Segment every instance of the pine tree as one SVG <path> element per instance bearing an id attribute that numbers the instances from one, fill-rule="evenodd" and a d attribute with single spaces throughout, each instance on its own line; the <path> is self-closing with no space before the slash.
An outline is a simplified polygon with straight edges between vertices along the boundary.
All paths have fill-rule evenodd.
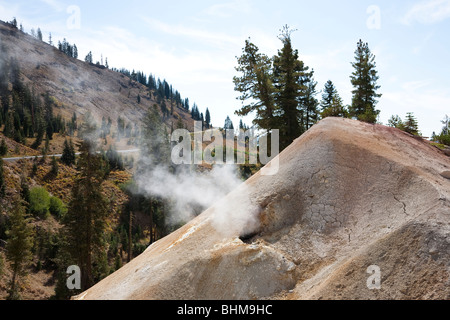
<path id="1" fill-rule="evenodd" d="M 172 162 L 170 160 L 169 139 L 165 127 L 158 109 L 157 104 L 148 110 L 143 120 L 142 133 L 143 137 L 141 145 L 141 150 L 142 154 L 148 154 L 151 161 L 146 160 L 145 164 L 140 161 L 138 167 L 145 171 L 148 166 L 152 167 L 156 165 L 165 165 Z"/>
<path id="2" fill-rule="evenodd" d="M 393 115 L 388 121 L 388 126 L 402 130 L 404 129 L 404 125 L 402 119 L 397 115 Z"/>
<path id="3" fill-rule="evenodd" d="M 224 130 L 234 130 L 234 126 L 232 121 L 228 115 L 227 118 L 225 120 L 224 126 Z"/>
<path id="4" fill-rule="evenodd" d="M 8 238 L 6 249 L 6 259 L 10 262 L 12 273 L 12 278 L 10 282 L 10 286 L 8 299 L 12 300 L 16 300 L 20 299 L 20 282 L 22 277 L 26 276 L 28 267 L 32 258 L 33 230 L 29 223 L 29 220 L 26 216 L 24 207 L 21 199 L 16 199 L 10 217 L 11 229 L 7 232 Z"/>
<path id="5" fill-rule="evenodd" d="M 406 118 L 404 122 L 404 131 L 414 135 L 419 135 L 419 132 L 418 123 L 415 117 L 412 112 L 408 112 Z"/>
<path id="6" fill-rule="evenodd" d="M 205 120 L 206 128 L 208 128 L 208 130 L 211 126 L 211 118 L 209 109 L 207 107 L 205 115 Z"/>
<path id="7" fill-rule="evenodd" d="M 56 177 L 58 175 L 59 169 L 58 163 L 55 156 L 52 157 L 51 168 L 51 175 L 52 173 L 53 177 Z"/>
<path id="8" fill-rule="evenodd" d="M 20 193 L 21 197 L 24 202 L 24 204 L 28 209 L 29 207 L 29 206 L 31 198 L 30 194 L 30 190 L 26 175 L 23 172 L 20 178 Z"/>
<path id="9" fill-rule="evenodd" d="M 355 62 L 351 63 L 355 70 L 351 76 L 351 82 L 354 88 L 352 92 L 353 96 L 350 112 L 351 116 L 363 121 L 370 123 L 376 123 L 380 111 L 375 109 L 377 103 L 377 99 L 382 96 L 376 92 L 380 87 L 377 83 L 379 77 L 376 70 L 375 56 L 371 52 L 368 46 L 368 43 L 363 43 L 363 41 L 359 40 L 355 54 Z"/>
<path id="10" fill-rule="evenodd" d="M 319 116 L 317 108 L 318 102 L 315 97 L 317 84 L 313 78 L 314 71 L 309 69 L 299 58 L 298 50 L 292 47 L 291 35 L 293 31 L 286 25 L 281 31 L 279 38 L 284 46 L 271 60 L 266 55 L 259 53 L 259 49 L 247 39 L 242 56 L 238 58 L 238 66 L 235 70 L 243 74 L 239 77 L 234 77 L 235 90 L 241 93 L 239 99 L 243 102 L 250 100 L 250 104 L 245 105 L 239 110 L 235 112 L 238 116 L 246 116 L 252 113 L 256 114 L 253 123 L 257 128 L 267 130 L 280 129 L 280 146 L 283 150 L 295 139 L 302 134 L 318 120 Z"/>
<path id="11" fill-rule="evenodd" d="M 322 120 L 328 117 L 339 117 L 346 118 L 348 117 L 348 113 L 347 108 L 343 105 L 343 101 L 342 99 L 337 92 L 336 92 L 333 97 L 330 106 L 324 109 L 321 113 Z"/>
<path id="12" fill-rule="evenodd" d="M 38 28 L 37 31 L 37 39 L 41 41 L 43 41 L 43 36 L 40 28 Z"/>
<path id="13" fill-rule="evenodd" d="M 63 154 L 62 152 L 61 162 L 65 164 L 66 165 L 70 166 L 74 164 L 75 164 L 75 156 L 76 158 L 74 146 L 72 141 L 70 138 L 70 142 L 67 140 L 65 140 L 64 145 Z"/>
<path id="14" fill-rule="evenodd" d="M 237 72 L 241 73 L 241 77 L 234 77 L 233 81 L 235 85 L 235 91 L 242 93 L 238 98 L 242 103 L 243 107 L 234 113 L 239 116 L 246 116 L 255 112 L 255 118 L 252 122 L 259 128 L 265 130 L 270 130 L 278 127 L 278 123 L 276 118 L 276 114 L 274 97 L 275 89 L 272 80 L 272 61 L 266 55 L 259 53 L 259 48 L 249 40 L 245 40 L 245 45 L 242 56 L 238 57 L 238 66 L 235 68 Z M 251 102 L 248 104 L 244 104 L 247 100 Z"/>
<path id="15" fill-rule="evenodd" d="M 81 285 L 83 290 L 85 290 L 94 284 L 94 276 L 96 272 L 94 266 L 104 250 L 104 236 L 106 225 L 106 219 L 108 215 L 108 209 L 107 202 L 102 192 L 102 183 L 105 179 L 105 169 L 106 165 L 103 159 L 102 155 L 95 153 L 96 147 L 94 138 L 96 130 L 96 126 L 87 119 L 81 129 L 83 140 L 79 147 L 81 154 L 78 161 L 78 175 L 72 190 L 72 199 L 69 205 L 68 211 L 64 218 L 64 222 L 68 247 L 67 249 L 71 257 L 73 263 L 79 266 L 81 270 Z"/>
<path id="16" fill-rule="evenodd" d="M 78 49 L 76 45 L 74 43 L 73 48 L 73 52 L 72 57 L 76 59 L 78 58 Z"/>
<path id="17" fill-rule="evenodd" d="M 85 58 L 85 62 L 89 63 L 90 64 L 94 63 L 93 62 L 93 58 L 91 50 L 86 56 Z"/>
<path id="18" fill-rule="evenodd" d="M 322 95 L 322 99 L 320 105 L 322 110 L 320 115 L 323 119 L 327 117 L 341 117 L 348 118 L 348 109 L 344 106 L 343 101 L 333 83 L 331 80 L 328 80 L 324 88 L 324 92 Z"/>
<path id="19" fill-rule="evenodd" d="M 12 21 L 9 23 L 15 28 L 17 28 L 17 20 L 15 16 Z"/>
<path id="20" fill-rule="evenodd" d="M 312 127 L 319 119 L 320 114 L 318 109 L 319 103 L 316 97 L 317 92 L 316 89 L 317 82 L 313 78 L 314 71 L 312 69 L 311 72 L 305 74 L 306 81 L 305 82 L 305 90 L 303 91 L 303 95 L 300 99 L 300 106 L 302 113 L 302 119 L 301 123 L 302 127 L 302 132 L 306 131 Z"/>
<path id="21" fill-rule="evenodd" d="M 332 106 L 333 99 L 337 93 L 337 91 L 332 81 L 328 80 L 325 85 L 324 90 L 322 95 L 322 99 L 320 104 L 322 112 L 328 109 Z"/>
<path id="22" fill-rule="evenodd" d="M 280 126 L 280 144 L 283 149 L 289 145 L 299 136 L 304 132 L 304 128 L 302 128 L 301 123 L 302 110 L 299 107 L 299 100 L 307 89 L 306 83 L 308 80 L 306 73 L 309 70 L 299 58 L 298 51 L 292 47 L 291 35 L 293 31 L 287 26 L 284 26 L 279 37 L 283 44 L 283 48 L 278 51 L 278 55 L 273 58 L 273 82 L 276 89 L 275 100 L 279 109 L 281 114 L 280 119 L 282 126 Z"/>

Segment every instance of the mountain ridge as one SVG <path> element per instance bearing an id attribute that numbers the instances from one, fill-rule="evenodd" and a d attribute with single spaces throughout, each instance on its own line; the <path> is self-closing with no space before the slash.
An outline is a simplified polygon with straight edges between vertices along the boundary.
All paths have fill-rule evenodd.
<path id="1" fill-rule="evenodd" d="M 158 104 L 161 113 L 161 105 L 163 101 L 169 105 L 171 101 L 167 100 L 158 101 L 155 91 L 128 77 L 123 74 L 100 65 L 91 64 L 68 56 L 53 46 L 48 44 L 20 31 L 7 23 L 0 21 L 1 46 L 7 50 L 8 60 L 13 57 L 18 62 L 24 83 L 30 85 L 41 94 L 47 92 L 57 100 L 58 111 L 65 119 L 69 119 L 74 112 L 81 116 L 89 111 L 97 122 L 101 123 L 102 117 L 111 118 L 114 123 L 119 116 L 134 124 L 140 123 L 148 108 Z M 163 119 L 168 127 L 175 126 L 179 117 L 188 129 L 193 130 L 193 121 L 189 112 L 183 108 L 175 106 L 173 114 Z"/>

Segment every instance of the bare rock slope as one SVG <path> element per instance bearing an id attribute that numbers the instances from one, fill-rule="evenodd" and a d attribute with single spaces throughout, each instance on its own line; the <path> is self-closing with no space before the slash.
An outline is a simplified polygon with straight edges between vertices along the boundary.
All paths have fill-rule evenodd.
<path id="1" fill-rule="evenodd" d="M 440 174 L 450 169 L 450 160 L 446 155 L 426 142 L 398 130 L 379 125 L 371 125 L 347 119 L 327 118 L 316 125 L 279 155 L 279 172 L 273 176 L 256 175 L 184 227 L 149 247 L 142 255 L 76 298 L 81 299 L 450 299 L 450 181 Z M 366 271 L 370 265 L 379 267 L 381 278 L 381 289 L 369 289 L 366 282 L 371 275 Z"/>
<path id="2" fill-rule="evenodd" d="M 99 123 L 104 118 L 110 117 L 114 122 L 120 116 L 129 122 L 139 124 L 149 107 L 161 104 L 153 91 L 120 73 L 101 66 L 87 63 L 78 59 L 70 58 L 55 47 L 17 30 L 5 23 L 0 21 L 0 47 L 5 61 L 10 61 L 11 58 L 15 59 L 20 67 L 22 80 L 38 93 L 42 94 L 48 92 L 56 101 L 59 106 L 58 111 L 65 119 L 71 118 L 74 112 L 79 116 L 89 112 Z M 190 113 L 180 107 L 175 107 L 173 115 L 167 118 L 166 122 L 169 126 L 180 118 L 187 127 L 192 129 Z M 0 62 L 0 71 L 3 72 L 2 66 Z M 170 105 L 170 101 L 166 101 L 166 105 Z"/>

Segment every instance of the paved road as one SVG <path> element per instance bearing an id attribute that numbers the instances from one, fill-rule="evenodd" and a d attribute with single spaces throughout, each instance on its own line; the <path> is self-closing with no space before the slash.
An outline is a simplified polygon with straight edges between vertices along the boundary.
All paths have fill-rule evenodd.
<path id="1" fill-rule="evenodd" d="M 12 162 L 20 160 L 29 159 L 40 158 L 45 157 L 42 155 L 38 155 L 40 156 L 31 156 L 17 157 L 7 158 L 3 158 L 4 161 Z M 116 151 L 120 154 L 134 153 L 137 153 L 141 150 L 139 149 L 132 149 L 128 150 L 118 150 Z M 47 157 L 54 157 L 58 158 L 62 157 L 62 154 L 55 154 L 53 155 L 47 155 Z M 76 153 L 76 155 L 80 155 L 80 153 Z"/>

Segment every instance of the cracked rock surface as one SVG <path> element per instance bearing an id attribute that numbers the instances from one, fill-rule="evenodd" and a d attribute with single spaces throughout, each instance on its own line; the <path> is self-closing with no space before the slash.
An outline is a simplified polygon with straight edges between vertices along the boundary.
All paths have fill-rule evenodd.
<path id="1" fill-rule="evenodd" d="M 279 155 L 280 164 L 278 174 L 271 176 L 264 176 L 258 173 L 220 202 L 177 231 L 152 245 L 141 255 L 75 299 L 450 299 L 450 180 L 440 173 L 450 171 L 450 158 L 424 141 L 395 129 L 379 125 L 371 125 L 347 119 L 327 118 L 316 125 Z M 380 289 L 368 288 L 368 266 L 378 266 L 380 271 Z M 250 219 L 242 219 L 242 225 L 231 224 L 226 212 L 234 216 L 255 215 Z M 217 221 L 230 222 L 227 234 L 217 229 Z M 225 215 L 217 219 L 218 212 Z"/>

